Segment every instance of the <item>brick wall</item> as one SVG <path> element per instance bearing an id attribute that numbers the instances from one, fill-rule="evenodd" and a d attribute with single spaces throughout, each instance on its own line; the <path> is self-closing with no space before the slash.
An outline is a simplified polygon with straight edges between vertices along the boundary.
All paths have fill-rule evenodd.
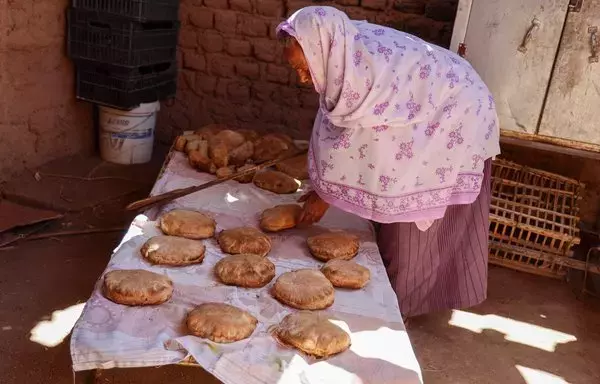
<path id="1" fill-rule="evenodd" d="M 182 25 L 179 42 L 179 61 L 181 69 L 176 100 L 171 103 L 164 103 L 159 117 L 158 130 L 159 138 L 169 142 L 174 135 L 183 130 L 193 129 L 212 122 L 219 122 L 266 129 L 282 129 L 296 137 L 308 137 L 317 108 L 317 96 L 313 89 L 299 85 L 295 75 L 282 59 L 282 47 L 275 39 L 275 26 L 288 15 L 305 6 L 312 5 L 333 5 L 345 11 L 351 18 L 365 20 L 390 26 L 416 35 L 445 47 L 450 41 L 457 0 L 338 0 L 334 2 L 301 0 L 182 0 L 180 18 Z"/>
<path id="2" fill-rule="evenodd" d="M 88 103 L 76 102 L 74 94 L 74 73 L 72 64 L 65 54 L 65 13 L 69 0 L 43 1 L 28 0 L 10 1 L 0 0 L 0 182 L 27 168 L 34 168 L 52 159 L 82 151 L 91 151 L 93 147 L 93 135 L 91 107 Z"/>

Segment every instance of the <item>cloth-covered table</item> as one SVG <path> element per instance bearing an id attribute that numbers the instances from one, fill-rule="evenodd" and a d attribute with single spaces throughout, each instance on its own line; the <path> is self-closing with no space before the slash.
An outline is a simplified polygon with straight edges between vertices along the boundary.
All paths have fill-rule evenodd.
<path id="1" fill-rule="evenodd" d="M 306 246 L 307 236 L 332 229 L 343 229 L 359 235 L 361 242 L 360 250 L 355 260 L 371 270 L 371 281 L 364 289 L 356 291 L 336 289 L 335 302 L 327 311 L 335 318 L 335 322 L 351 334 L 352 346 L 348 351 L 325 360 L 316 360 L 277 343 L 270 335 L 269 328 L 281 321 L 292 309 L 281 304 L 271 296 L 269 290 L 275 280 L 262 289 L 246 289 L 223 285 L 216 280 L 212 271 L 214 265 L 223 256 L 215 239 L 206 240 L 206 257 L 202 264 L 184 267 L 153 266 L 140 257 L 140 248 L 147 239 L 160 233 L 155 220 L 162 213 L 178 207 L 206 212 L 215 218 L 218 231 L 239 226 L 257 226 L 258 217 L 263 210 L 278 204 L 294 202 L 309 186 L 303 185 L 295 195 L 278 195 L 259 189 L 253 185 L 231 181 L 179 199 L 169 204 L 136 217 L 120 245 L 116 248 L 104 273 L 116 269 L 144 269 L 170 276 L 175 287 L 172 299 L 165 304 L 151 307 L 129 307 L 116 304 L 102 297 L 102 275 L 72 332 L 71 351 L 74 371 L 116 368 L 158 366 L 192 360 L 226 384 L 293 383 L 378 383 L 422 383 L 421 372 L 402 321 L 398 306 L 375 241 L 375 234 L 371 223 L 356 216 L 331 208 L 318 225 L 305 229 L 295 229 L 271 235 L 272 249 L 268 257 L 276 265 L 276 275 L 300 268 L 319 268 L 322 264 L 310 256 Z M 197 304 L 211 301 L 224 302 L 249 311 L 260 321 L 250 339 L 230 344 L 219 344 L 188 335 L 185 326 L 186 313 Z M 183 154 L 172 152 L 152 191 L 153 195 L 207 181 L 213 177 L 190 168 Z"/>

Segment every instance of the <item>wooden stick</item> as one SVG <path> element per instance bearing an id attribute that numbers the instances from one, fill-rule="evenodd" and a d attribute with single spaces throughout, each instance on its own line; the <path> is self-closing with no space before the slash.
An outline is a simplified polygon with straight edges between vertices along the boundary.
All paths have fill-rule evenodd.
<path id="1" fill-rule="evenodd" d="M 233 179 L 251 174 L 261 169 L 269 167 L 288 159 L 307 153 L 307 149 L 300 151 L 258 164 L 253 167 L 243 171 L 238 172 L 232 175 L 214 180 L 201 185 L 178 189 L 159 195 L 149 197 L 132 203 L 127 206 L 125 210 L 137 210 L 146 209 L 159 204 L 168 202 L 176 199 L 211 187 Z"/>
<path id="2" fill-rule="evenodd" d="M 74 230 L 55 232 L 44 233 L 36 235 L 23 234 L 16 237 L 1 244 L 0 245 L 0 250 L 5 250 L 9 248 L 8 246 L 13 243 L 24 240 L 37 240 L 49 238 L 55 238 L 65 236 L 70 236 L 91 234 L 115 232 L 124 231 L 128 229 L 125 227 L 112 227 L 110 228 L 92 228 L 88 229 Z"/>

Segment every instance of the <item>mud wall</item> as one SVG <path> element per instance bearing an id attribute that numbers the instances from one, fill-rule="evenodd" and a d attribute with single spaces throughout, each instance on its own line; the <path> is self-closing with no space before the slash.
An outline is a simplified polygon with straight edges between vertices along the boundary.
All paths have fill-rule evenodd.
<path id="1" fill-rule="evenodd" d="M 275 39 L 275 26 L 287 16 L 306 5 L 333 5 L 345 11 L 351 18 L 371 21 L 400 29 L 441 45 L 448 45 L 452 35 L 452 25 L 456 12 L 457 0 L 339 0 L 335 1 L 285 0 L 182 0 L 180 16 L 182 27 L 179 42 L 179 62 L 181 70 L 176 101 L 164 106 L 159 121 L 159 132 L 163 140 L 168 141 L 178 132 L 198 127 L 211 122 L 229 123 L 241 126 L 283 130 L 296 137 L 303 138 L 308 137 L 317 108 L 317 96 L 313 89 L 298 86 L 296 76 L 282 59 L 282 47 Z"/>
<path id="2" fill-rule="evenodd" d="M 0 182 L 27 168 L 33 169 L 37 166 L 55 158 L 83 151 L 91 151 L 93 143 L 91 108 L 87 103 L 75 102 L 73 68 L 65 53 L 65 12 L 69 0 L 42 1 L 30 0 L 0 0 Z"/>

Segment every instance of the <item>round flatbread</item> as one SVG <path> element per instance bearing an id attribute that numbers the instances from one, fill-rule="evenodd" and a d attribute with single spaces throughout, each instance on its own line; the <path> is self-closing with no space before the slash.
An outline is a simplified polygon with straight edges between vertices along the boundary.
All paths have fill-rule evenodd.
<path id="1" fill-rule="evenodd" d="M 289 141 L 282 137 L 272 134 L 268 134 L 262 137 L 261 137 L 254 141 L 254 147 L 253 160 L 257 162 L 262 162 L 272 160 L 283 154 L 283 153 L 294 148 L 291 139 Z"/>
<path id="2" fill-rule="evenodd" d="M 349 260 L 355 257 L 358 252 L 360 244 L 358 236 L 341 231 L 337 232 L 331 232 L 309 237 L 307 240 L 308 247 L 312 255 L 316 258 L 322 261 L 327 261 L 333 259 L 338 259 Z"/>
<path id="3" fill-rule="evenodd" d="M 141 252 L 142 256 L 150 262 L 154 264 L 177 266 L 187 265 L 201 263 L 205 255 L 205 247 L 203 243 L 197 240 L 193 240 L 180 237 L 161 235 L 150 238 L 142 247 Z"/>
<path id="4" fill-rule="evenodd" d="M 256 172 L 252 172 L 248 174 L 243 176 L 236 177 L 234 180 L 239 182 L 242 183 L 251 183 L 254 177 L 255 173 Z M 252 164 L 247 164 L 237 168 L 236 172 L 240 172 L 245 171 L 250 169 L 254 167 L 254 165 Z"/>
<path id="5" fill-rule="evenodd" d="M 325 313 L 319 312 L 299 311 L 288 315 L 273 329 L 273 336 L 282 343 L 293 347 L 309 355 L 320 358 L 324 358 L 341 353 L 348 349 L 351 344 L 350 335 L 340 327 L 331 322 L 332 318 Z"/>
<path id="6" fill-rule="evenodd" d="M 260 219 L 259 225 L 262 230 L 270 232 L 274 232 L 294 228 L 297 224 L 302 212 L 302 207 L 297 204 L 282 204 L 268 209 L 262 212 Z"/>
<path id="7" fill-rule="evenodd" d="M 325 264 L 322 268 L 321 271 L 334 287 L 350 289 L 361 289 L 370 281 L 370 270 L 367 268 L 355 262 L 341 259 L 332 259 Z"/>
<path id="8" fill-rule="evenodd" d="M 253 181 L 256 186 L 262 189 L 270 191 L 279 194 L 288 194 L 296 192 L 299 187 L 298 183 L 291 177 L 280 171 L 266 170 L 255 175 Z"/>
<path id="9" fill-rule="evenodd" d="M 189 313 L 187 319 L 187 326 L 189 330 L 193 335 L 210 340 L 217 343 L 230 343 L 248 338 L 254 331 L 258 322 L 256 318 L 249 313 L 238 308 L 224 303 L 205 303 L 198 306 Z"/>
<path id="10" fill-rule="evenodd" d="M 305 180 L 309 178 L 307 160 L 307 155 L 303 154 L 283 161 L 275 165 L 276 169 L 294 178 L 300 180 Z"/>
<path id="11" fill-rule="evenodd" d="M 163 215 L 160 219 L 160 227 L 163 233 L 167 235 L 184 237 L 191 239 L 203 239 L 212 237 L 214 235 L 216 224 L 212 218 L 202 213 L 188 210 L 173 210 Z"/>
<path id="12" fill-rule="evenodd" d="M 222 251 L 231 254 L 255 254 L 265 257 L 271 249 L 271 241 L 269 237 L 257 229 L 252 227 L 240 227 L 221 231 L 218 236 L 218 241 Z"/>
<path id="13" fill-rule="evenodd" d="M 227 256 L 217 262 L 214 269 L 216 275 L 223 284 L 252 288 L 259 288 L 264 286 L 270 282 L 275 276 L 275 265 L 267 258 L 259 255 L 251 254 L 240 254 Z"/>
<path id="14" fill-rule="evenodd" d="M 162 304 L 170 299 L 173 293 L 173 283 L 167 276 L 140 269 L 134 270 L 114 270 L 105 274 L 103 285 L 103 293 L 106 298 L 116 303 L 131 306 L 141 306 Z"/>
<path id="15" fill-rule="evenodd" d="M 299 309 L 317 310 L 326 308 L 332 305 L 334 301 L 334 288 L 330 281 L 318 270 L 306 269 L 301 269 L 294 271 L 285 273 L 279 276 L 274 284 L 272 292 L 274 297 L 281 302 L 294 308 Z"/>

